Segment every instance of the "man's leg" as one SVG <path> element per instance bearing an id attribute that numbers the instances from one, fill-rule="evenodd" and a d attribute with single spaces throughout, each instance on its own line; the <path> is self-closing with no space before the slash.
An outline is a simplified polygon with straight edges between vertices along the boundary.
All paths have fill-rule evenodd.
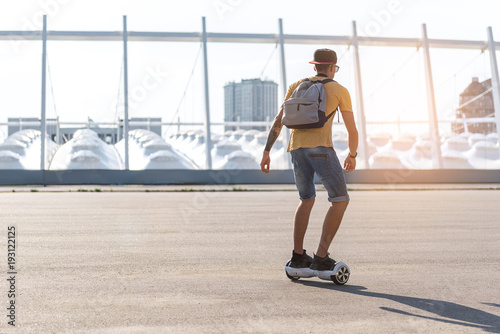
<path id="1" fill-rule="evenodd" d="M 303 254 L 303 243 L 309 220 L 311 211 L 314 205 L 315 199 L 314 198 L 310 200 L 301 200 L 296 210 L 294 218 L 293 234 L 294 252 L 298 254 Z"/>
<path id="2" fill-rule="evenodd" d="M 343 202 L 332 202 L 330 207 L 325 217 L 323 227 L 322 234 L 319 245 L 317 250 L 316 255 L 320 257 L 325 257 L 327 254 L 330 245 L 340 225 L 345 211 L 349 202 L 348 200 Z"/>

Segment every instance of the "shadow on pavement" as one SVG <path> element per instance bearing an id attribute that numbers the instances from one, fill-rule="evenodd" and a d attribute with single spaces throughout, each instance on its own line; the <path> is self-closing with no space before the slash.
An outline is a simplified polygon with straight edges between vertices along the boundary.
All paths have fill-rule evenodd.
<path id="1" fill-rule="evenodd" d="M 334 290 L 340 292 L 375 298 L 380 298 L 390 300 L 440 316 L 441 318 L 410 313 L 405 311 L 386 307 L 380 307 L 380 309 L 402 315 L 431 320 L 472 328 L 482 329 L 487 332 L 494 333 L 500 333 L 500 316 L 495 315 L 484 311 L 461 305 L 455 303 L 438 300 L 410 297 L 368 291 L 368 289 L 362 286 L 351 286 L 353 285 L 338 286 L 330 282 L 304 281 L 297 281 L 294 283 L 318 288 Z M 500 307 L 500 304 L 486 303 L 482 304 L 495 307 Z"/>
<path id="2" fill-rule="evenodd" d="M 490 303 L 482 303 L 482 304 L 495 307 L 499 307 L 500 309 L 500 304 Z"/>

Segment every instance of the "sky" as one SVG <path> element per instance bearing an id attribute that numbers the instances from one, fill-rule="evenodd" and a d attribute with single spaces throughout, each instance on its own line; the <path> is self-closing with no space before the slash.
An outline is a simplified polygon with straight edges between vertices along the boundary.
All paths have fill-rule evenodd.
<path id="1" fill-rule="evenodd" d="M 0 0 L 0 30 L 41 30 L 41 15 L 46 14 L 48 18 L 48 30 L 121 31 L 125 14 L 129 31 L 201 32 L 202 17 L 206 17 L 207 32 L 278 33 L 278 19 L 282 17 L 284 34 L 348 36 L 352 35 L 352 22 L 356 21 L 359 36 L 422 38 L 422 24 L 426 24 L 429 38 L 487 41 L 487 26 L 492 26 L 494 36 L 500 41 L 500 26 L 497 22 L 500 2 L 493 0 L 466 1 L 462 0 L 360 0 L 343 1 L 323 0 L 298 1 L 246 0 L 187 0 L 181 1 L 159 0 L 27 0 L 15 2 Z M 96 122 L 112 122 L 123 116 L 123 46 L 121 42 L 49 41 L 47 45 L 48 64 L 47 91 L 47 118 L 59 117 L 61 122 L 86 122 L 89 117 Z M 161 117 L 163 121 L 203 122 L 205 118 L 201 43 L 173 42 L 130 42 L 128 47 L 129 91 L 129 117 Z M 422 51 L 415 48 L 360 47 L 366 122 L 426 121 L 428 116 Z M 228 82 L 259 77 L 276 81 L 281 95 L 283 90 L 279 64 L 279 48 L 274 44 L 208 43 L 210 107 L 212 122 L 223 122 L 224 109 L 223 85 Z M 0 124 L 9 117 L 41 117 L 41 41 L 0 41 Z M 458 103 L 458 95 L 470 82 L 474 76 L 484 81 L 490 77 L 490 61 L 488 51 L 431 49 L 431 59 L 439 120 L 451 120 Z M 307 64 L 316 48 L 329 47 L 338 53 L 340 70 L 335 79 L 349 89 L 356 109 L 353 67 L 353 49 L 346 46 L 331 45 L 285 45 L 287 84 L 312 74 L 312 65 Z M 389 125 L 376 124 L 375 132 L 393 131 Z M 176 127 L 164 128 L 173 132 Z"/>

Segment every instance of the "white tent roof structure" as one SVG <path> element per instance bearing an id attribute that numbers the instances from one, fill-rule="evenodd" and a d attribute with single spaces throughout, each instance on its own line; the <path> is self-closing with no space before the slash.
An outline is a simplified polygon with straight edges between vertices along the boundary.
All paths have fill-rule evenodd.
<path id="1" fill-rule="evenodd" d="M 119 170 L 124 169 L 123 163 L 115 147 L 106 143 L 99 138 L 96 132 L 88 129 L 80 129 L 73 134 L 73 138 L 59 148 L 55 153 L 49 166 L 49 170 L 87 169 L 112 169 Z"/>
<path id="2" fill-rule="evenodd" d="M 195 163 L 182 153 L 173 148 L 171 144 L 167 143 L 162 137 L 152 131 L 139 129 L 129 131 L 129 148 L 130 164 L 129 169 L 134 170 L 161 169 L 199 169 Z M 124 159 L 125 144 L 123 139 L 115 145 L 122 159 Z"/>
<path id="3" fill-rule="evenodd" d="M 31 129 L 24 129 L 13 134 L 0 144 L 0 169 L 14 169 L 35 170 L 40 169 L 40 164 L 41 136 L 40 131 Z M 53 141 L 46 137 L 46 149 L 49 154 L 45 156 L 47 162 L 57 146 Z"/>

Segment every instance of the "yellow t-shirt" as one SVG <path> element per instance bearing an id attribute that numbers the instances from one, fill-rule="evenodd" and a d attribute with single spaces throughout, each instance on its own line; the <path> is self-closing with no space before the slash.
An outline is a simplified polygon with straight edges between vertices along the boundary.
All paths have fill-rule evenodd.
<path id="1" fill-rule="evenodd" d="M 321 146 L 326 147 L 333 147 L 332 134 L 332 126 L 335 114 L 320 128 L 308 129 L 292 129 L 288 147 L 288 152 L 301 148 L 312 148 Z M 353 112 L 350 95 L 347 89 L 338 83 L 336 82 L 329 82 L 324 85 L 327 97 L 326 115 L 333 113 L 339 107 L 342 112 Z M 289 86 L 285 99 L 288 100 L 303 80 L 299 80 Z M 327 78 L 320 76 L 314 76 L 309 78 L 312 81 L 320 81 Z"/>

